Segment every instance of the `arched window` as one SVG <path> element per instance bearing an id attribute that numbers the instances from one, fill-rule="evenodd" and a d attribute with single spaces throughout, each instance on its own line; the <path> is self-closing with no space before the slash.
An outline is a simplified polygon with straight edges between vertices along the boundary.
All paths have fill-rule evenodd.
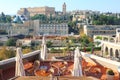
<path id="1" fill-rule="evenodd" d="M 110 57 L 114 56 L 113 55 L 113 50 L 114 49 L 110 48 Z"/>
<path id="2" fill-rule="evenodd" d="M 115 50 L 115 57 L 118 58 L 119 58 L 119 54 L 118 50 Z"/>
<path id="3" fill-rule="evenodd" d="M 108 47 L 106 47 L 105 50 L 105 55 L 108 55 Z"/>

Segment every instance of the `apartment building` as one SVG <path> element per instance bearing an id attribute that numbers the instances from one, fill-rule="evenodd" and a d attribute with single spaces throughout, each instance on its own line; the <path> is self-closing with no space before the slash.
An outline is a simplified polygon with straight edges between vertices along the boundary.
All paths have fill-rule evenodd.
<path id="1" fill-rule="evenodd" d="M 55 23 L 48 24 L 50 23 L 46 24 L 41 24 L 39 20 L 34 21 L 35 25 L 34 24 L 35 28 L 34 26 L 36 32 L 38 33 L 36 34 L 44 35 L 42 34 L 49 35 L 68 35 L 68 24 L 66 23 L 57 23 L 53 24 Z M 36 24 L 37 24 L 37 25 L 36 26 Z"/>

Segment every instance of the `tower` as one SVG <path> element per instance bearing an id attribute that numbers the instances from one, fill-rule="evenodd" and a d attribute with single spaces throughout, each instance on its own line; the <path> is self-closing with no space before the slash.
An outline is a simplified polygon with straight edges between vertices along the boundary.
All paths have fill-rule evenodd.
<path id="1" fill-rule="evenodd" d="M 64 16 L 66 13 L 66 3 L 64 2 L 63 6 L 62 4 L 62 10 Z"/>

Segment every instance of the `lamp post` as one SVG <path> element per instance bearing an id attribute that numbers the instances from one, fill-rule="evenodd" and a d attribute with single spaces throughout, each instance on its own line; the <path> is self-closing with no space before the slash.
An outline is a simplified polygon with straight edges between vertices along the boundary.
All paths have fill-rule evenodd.
<path id="1" fill-rule="evenodd" d="M 120 66 L 118 66 L 119 78 L 119 80 L 120 80 Z"/>

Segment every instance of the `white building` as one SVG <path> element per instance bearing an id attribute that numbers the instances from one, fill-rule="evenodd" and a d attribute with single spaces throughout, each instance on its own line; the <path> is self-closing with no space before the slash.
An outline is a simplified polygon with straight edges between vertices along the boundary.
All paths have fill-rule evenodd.
<path id="1" fill-rule="evenodd" d="M 95 35 L 112 35 L 110 36 L 116 35 L 116 28 L 120 28 L 120 25 L 84 25 L 84 34 L 89 35 L 87 36 L 93 37 Z"/>
<path id="2" fill-rule="evenodd" d="M 34 23 L 35 23 L 34 27 L 35 25 L 35 30 L 37 34 L 44 35 L 68 35 L 68 24 L 67 23 L 53 24 L 54 23 L 50 24 L 49 23 L 47 24 L 40 24 L 40 23 L 37 19 Z M 37 24 L 37 25 L 36 26 L 36 24 Z"/>
<path id="3" fill-rule="evenodd" d="M 54 24 L 52 23 L 48 24 L 50 23 L 46 24 L 41 24 L 39 20 L 36 20 L 32 21 L 27 21 L 22 24 L 13 23 L 11 24 L 12 23 L 6 24 L 2 24 L 1 22 L 0 26 L 0 30 L 6 31 L 7 32 L 9 36 L 20 34 L 27 35 L 68 35 L 68 27 L 67 23 Z"/>
<path id="4" fill-rule="evenodd" d="M 91 17 L 95 15 L 100 15 L 100 12 L 99 11 L 85 10 L 75 10 L 77 11 L 72 11 L 72 13 L 71 13 L 73 16 L 72 21 L 78 21 L 82 23 L 83 24 L 91 24 L 92 22 L 91 21 Z"/>

